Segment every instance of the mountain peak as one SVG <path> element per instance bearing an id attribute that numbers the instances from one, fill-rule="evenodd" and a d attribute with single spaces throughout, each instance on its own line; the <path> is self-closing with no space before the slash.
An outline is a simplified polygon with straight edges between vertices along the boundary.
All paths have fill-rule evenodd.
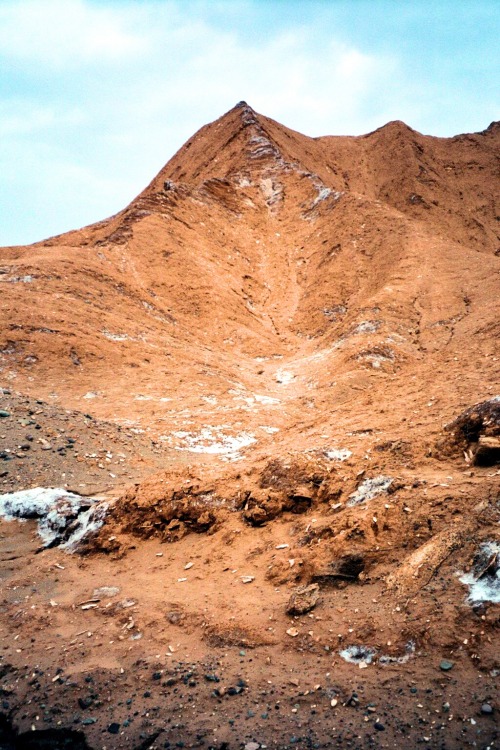
<path id="1" fill-rule="evenodd" d="M 255 110 L 245 101 L 243 100 L 236 104 L 234 108 L 227 114 L 229 115 L 236 111 L 240 118 L 242 125 L 245 127 L 252 125 L 259 125 L 259 117 Z"/>
<path id="2" fill-rule="evenodd" d="M 270 165 L 282 164 L 282 155 L 274 137 L 284 127 L 259 114 L 245 101 L 241 101 L 219 118 L 205 126 L 195 133 L 168 163 L 155 179 L 150 187 L 156 190 L 166 179 L 176 182 L 198 183 L 211 178 L 224 178 L 229 174 L 250 168 L 260 170 Z"/>
<path id="3" fill-rule="evenodd" d="M 404 136 L 402 137 L 420 135 L 418 132 L 409 126 L 402 120 L 392 120 L 380 127 L 368 133 L 363 137 L 369 137 L 377 134 L 395 136 Z"/>

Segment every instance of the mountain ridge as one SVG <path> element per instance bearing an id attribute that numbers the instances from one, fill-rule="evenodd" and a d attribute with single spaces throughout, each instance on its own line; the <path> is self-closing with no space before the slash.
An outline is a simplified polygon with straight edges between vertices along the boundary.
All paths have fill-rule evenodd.
<path id="1" fill-rule="evenodd" d="M 130 366 L 137 360 L 138 389 L 152 386 L 155 370 L 167 367 L 161 349 L 174 347 L 172 375 L 167 377 L 169 389 L 182 371 L 187 383 L 197 365 L 197 346 L 209 359 L 227 363 L 223 380 L 237 380 L 240 368 L 253 380 L 255 356 L 310 357 L 323 352 L 327 362 L 341 358 L 344 383 L 363 372 L 371 354 L 342 354 L 359 339 L 350 335 L 363 321 L 363 310 L 380 309 L 387 321 L 368 336 L 382 371 L 404 370 L 417 361 L 422 347 L 435 349 L 465 322 L 474 308 L 493 324 L 494 296 L 484 302 L 478 288 L 493 289 L 498 245 L 494 182 L 497 160 L 489 144 L 495 133 L 456 140 L 425 137 L 396 121 L 366 136 L 308 138 L 256 113 L 243 102 L 217 120 L 199 130 L 127 207 L 109 219 L 31 246 L 3 249 L 3 362 L 12 364 L 20 383 L 29 372 L 17 369 L 25 357 L 34 358 L 29 374 L 47 394 L 53 389 L 47 382 L 47 365 L 59 384 L 63 372 L 72 408 L 109 368 L 114 367 L 116 392 L 124 394 Z M 146 415 L 151 405 L 127 400 L 126 410 Z M 385 341 L 391 329 L 403 337 L 398 353 Z M 106 419 L 113 413 L 102 398 L 94 403 Z M 19 308 L 17 289 L 21 283 L 27 294 Z M 76 347 L 81 365 L 75 368 L 71 353 Z M 60 330 L 57 337 L 43 330 Z M 10 322 L 15 308 L 16 327 Z"/>

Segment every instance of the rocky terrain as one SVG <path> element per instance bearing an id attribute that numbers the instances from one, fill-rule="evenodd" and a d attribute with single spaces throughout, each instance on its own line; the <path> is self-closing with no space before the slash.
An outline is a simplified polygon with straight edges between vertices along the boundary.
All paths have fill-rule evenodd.
<path id="1" fill-rule="evenodd" d="M 0 612 L 0 748 L 271 748 L 494 748 L 498 746 L 500 586 L 500 458 L 498 161 L 500 128 L 496 122 L 480 133 L 435 139 L 395 121 L 365 136 L 308 138 L 266 118 L 243 102 L 193 136 L 128 208 L 103 222 L 25 247 L 0 248 Z"/>

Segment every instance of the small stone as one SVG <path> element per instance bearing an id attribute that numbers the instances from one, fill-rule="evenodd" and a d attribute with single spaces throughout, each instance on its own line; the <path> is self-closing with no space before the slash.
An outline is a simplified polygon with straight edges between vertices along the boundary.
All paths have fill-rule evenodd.
<path id="1" fill-rule="evenodd" d="M 287 614 L 294 616 L 304 614 L 312 610 L 317 604 L 319 599 L 320 593 L 319 585 L 315 583 L 307 586 L 298 587 L 291 596 L 286 609 Z"/>
<path id="2" fill-rule="evenodd" d="M 244 749 L 245 750 L 259 750 L 260 746 L 260 744 L 256 742 L 249 742 L 245 744 Z"/>
<path id="3" fill-rule="evenodd" d="M 331 707 L 335 707 L 338 703 L 338 700 L 335 698 L 333 698 L 330 702 Z"/>
<path id="4" fill-rule="evenodd" d="M 286 634 L 290 636 L 291 637 L 297 637 L 299 633 L 299 631 L 295 628 L 293 627 L 286 630 Z"/>
<path id="5" fill-rule="evenodd" d="M 493 712 L 493 708 L 490 704 L 486 703 L 484 703 L 481 707 L 481 713 L 484 715 L 491 715 Z"/>
<path id="6" fill-rule="evenodd" d="M 110 598 L 116 596 L 120 591 L 119 587 L 113 586 L 103 586 L 95 589 L 94 588 L 93 595 L 94 598 Z"/>
<path id="7" fill-rule="evenodd" d="M 383 731 L 385 730 L 385 726 L 380 722 L 376 721 L 374 724 L 374 728 L 379 731 Z"/>
<path id="8" fill-rule="evenodd" d="M 0 418 L 7 418 L 11 416 L 10 412 L 6 411 L 7 410 L 0 409 Z"/>
<path id="9" fill-rule="evenodd" d="M 111 734 L 118 734 L 120 729 L 120 724 L 116 722 L 112 722 L 108 727 L 107 731 Z"/>
<path id="10" fill-rule="evenodd" d="M 447 660 L 442 660 L 439 666 L 442 671 L 450 671 L 454 666 L 454 662 Z"/>
<path id="11" fill-rule="evenodd" d="M 240 576 L 241 582 L 245 584 L 253 582 L 255 579 L 255 577 L 250 575 L 242 575 L 244 576 Z"/>

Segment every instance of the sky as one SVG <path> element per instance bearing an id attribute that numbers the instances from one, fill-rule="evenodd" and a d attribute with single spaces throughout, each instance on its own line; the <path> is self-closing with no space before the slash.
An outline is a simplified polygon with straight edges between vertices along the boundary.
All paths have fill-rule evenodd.
<path id="1" fill-rule="evenodd" d="M 106 218 L 126 206 L 198 128 L 217 118 L 243 99 L 259 112 L 308 135 L 364 134 L 396 118 L 423 133 L 444 137 L 486 129 L 492 120 L 500 120 L 500 0 L 179 0 L 0 0 L 0 246 L 29 243 Z"/>

